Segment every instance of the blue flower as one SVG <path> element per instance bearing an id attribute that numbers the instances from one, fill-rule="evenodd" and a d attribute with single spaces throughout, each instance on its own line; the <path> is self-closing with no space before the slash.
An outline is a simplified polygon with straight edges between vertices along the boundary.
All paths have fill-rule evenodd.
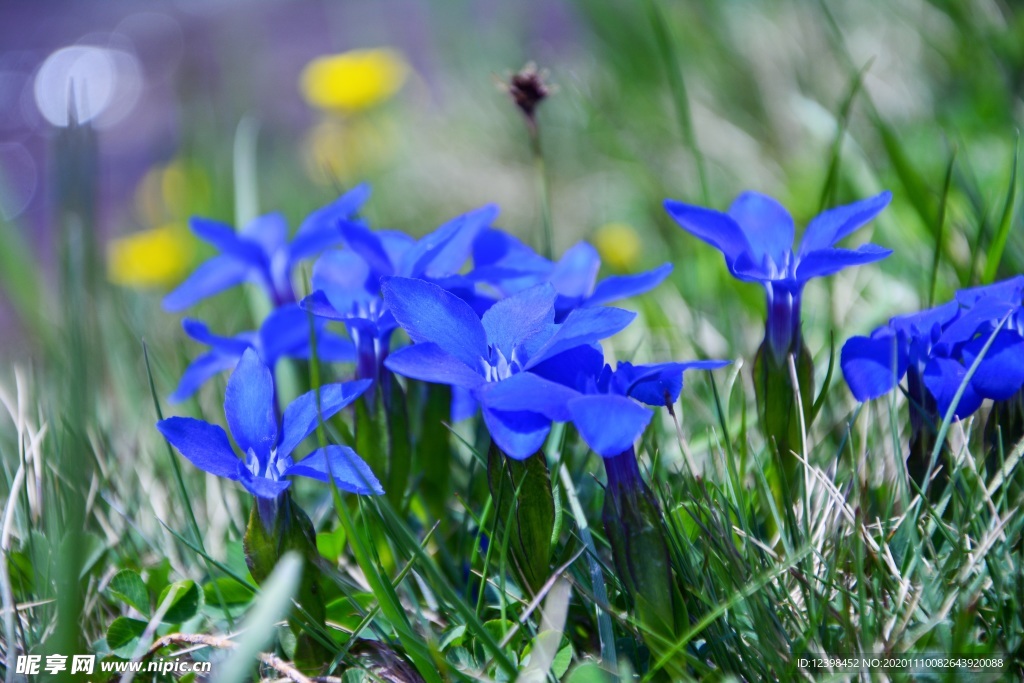
<path id="1" fill-rule="evenodd" d="M 183 310 L 206 298 L 246 281 L 254 282 L 261 286 L 275 307 L 296 302 L 291 280 L 294 264 L 342 241 L 339 226 L 348 223 L 368 197 L 369 188 L 361 184 L 327 206 L 316 211 L 305 219 L 290 244 L 287 238 L 288 228 L 284 217 L 279 214 L 269 214 L 256 218 L 237 232 L 229 225 L 204 218 L 192 218 L 190 228 L 200 238 L 216 247 L 221 253 L 200 265 L 181 285 L 164 298 L 163 307 L 169 311 Z"/>
<path id="2" fill-rule="evenodd" d="M 573 423 L 588 446 L 602 457 L 610 458 L 632 450 L 634 444 L 649 424 L 654 412 L 645 406 L 665 406 L 674 404 L 683 389 L 683 372 L 694 369 L 710 370 L 728 365 L 730 361 L 718 360 L 676 362 L 648 365 L 636 365 L 621 361 L 614 370 L 604 362 L 601 350 L 592 346 L 575 350 L 571 357 L 557 356 L 536 365 L 532 371 L 545 378 L 575 389 L 579 394 L 568 402 L 567 406 Z"/>
<path id="3" fill-rule="evenodd" d="M 953 301 L 919 313 L 895 317 L 867 337 L 852 337 L 844 346 L 840 362 L 845 378 L 857 400 L 866 401 L 889 393 L 906 375 L 909 395 L 919 408 L 910 414 L 915 423 L 923 417 L 940 418 L 948 411 L 970 368 L 991 338 L 991 344 L 965 388 L 955 409 L 955 416 L 961 419 L 975 412 L 985 398 L 1003 402 L 1017 394 L 1024 385 L 1024 313 L 1021 302 L 1024 291 L 1024 276 L 991 285 L 959 291 Z"/>
<path id="4" fill-rule="evenodd" d="M 377 379 L 384 359 L 389 352 L 391 334 L 398 325 L 387 309 L 381 296 L 381 278 L 393 276 L 414 277 L 458 287 L 461 281 L 458 272 L 467 259 L 475 236 L 493 221 L 497 213 L 497 207 L 489 205 L 453 219 L 418 241 L 402 233 L 390 231 L 372 231 L 360 224 L 344 223 L 340 232 L 347 250 L 327 252 L 314 265 L 312 280 L 314 292 L 300 302 L 303 308 L 319 317 L 344 323 L 357 348 L 357 377 Z"/>
<path id="5" fill-rule="evenodd" d="M 218 373 L 234 368 L 246 349 L 253 348 L 272 370 L 281 357 L 308 359 L 311 354 L 311 334 L 309 324 L 309 314 L 293 303 L 271 312 L 257 331 L 246 331 L 228 338 L 211 333 L 207 325 L 201 321 L 187 318 L 181 321 L 185 332 L 195 340 L 211 347 L 210 351 L 197 357 L 184 372 L 175 391 L 168 399 L 173 403 L 184 401 L 196 392 L 201 385 Z M 350 341 L 325 330 L 324 321 L 314 319 L 317 357 L 328 362 L 352 362 L 355 358 L 354 347 Z"/>
<path id="6" fill-rule="evenodd" d="M 599 282 L 597 277 L 601 264 L 600 256 L 592 245 L 582 241 L 570 248 L 558 262 L 553 262 L 539 255 L 516 238 L 501 231 L 492 229 L 483 231 L 473 245 L 474 269 L 466 276 L 499 296 L 506 296 L 544 282 L 551 283 L 558 295 L 556 302 L 556 321 L 560 322 L 571 310 L 582 307 L 600 306 L 647 292 L 662 282 L 672 270 L 672 265 L 667 263 L 650 271 L 632 275 L 610 276 Z M 484 309 L 491 300 L 484 299 Z"/>
<path id="7" fill-rule="evenodd" d="M 577 354 L 584 354 L 592 344 L 625 328 L 636 314 L 616 308 L 589 308 L 572 311 L 561 324 L 555 323 L 555 289 L 549 284 L 534 286 L 496 303 L 480 318 L 463 299 L 428 282 L 406 278 L 385 278 L 382 284 L 384 299 L 390 312 L 415 343 L 392 354 L 384 364 L 393 372 L 418 380 L 446 384 L 469 391 L 481 407 L 484 419 L 496 444 L 510 457 L 522 460 L 534 454 L 542 445 L 553 421 L 570 421 L 568 402 L 578 396 L 578 391 L 530 372 L 532 368 L 557 356 L 571 361 Z"/>
<path id="8" fill-rule="evenodd" d="M 874 262 L 887 257 L 892 251 L 873 244 L 866 244 L 854 250 L 836 248 L 834 245 L 876 217 L 890 201 L 892 193 L 884 192 L 869 199 L 829 210 L 819 215 L 809 223 L 798 248 L 794 251 L 794 223 L 788 212 L 772 198 L 753 192 L 740 194 L 726 213 L 669 200 L 665 201 L 665 209 L 682 228 L 721 251 L 731 274 L 739 280 L 762 283 L 767 295 L 766 343 L 778 364 L 798 348 L 800 341 L 800 308 L 802 289 L 810 279 L 833 274 L 848 267 Z"/>
<path id="9" fill-rule="evenodd" d="M 383 494 L 379 482 L 364 461 L 349 446 L 331 445 L 316 450 L 297 462 L 290 456 L 294 449 L 315 430 L 320 420 L 330 418 L 363 393 L 370 384 L 367 380 L 327 385 L 298 397 L 285 409 L 280 431 L 276 414 L 272 374 L 254 349 L 246 348 L 227 384 L 224 411 L 232 436 L 244 456 L 238 459 L 223 428 L 193 418 L 173 417 L 157 422 L 157 429 L 182 455 L 200 469 L 214 475 L 239 482 L 258 499 L 274 500 L 291 486 L 287 477 L 302 476 L 326 482 L 333 478 L 339 488 L 358 494 Z"/>

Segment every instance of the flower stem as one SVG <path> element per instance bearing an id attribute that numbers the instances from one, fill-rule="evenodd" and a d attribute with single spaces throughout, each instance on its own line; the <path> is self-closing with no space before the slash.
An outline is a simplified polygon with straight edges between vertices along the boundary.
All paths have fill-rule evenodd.
<path id="1" fill-rule="evenodd" d="M 553 259 L 553 224 L 551 208 L 550 189 L 540 136 L 540 130 L 535 121 L 531 121 L 529 125 L 531 146 L 534 162 L 535 180 L 541 215 L 541 240 L 543 255 L 549 259 Z"/>

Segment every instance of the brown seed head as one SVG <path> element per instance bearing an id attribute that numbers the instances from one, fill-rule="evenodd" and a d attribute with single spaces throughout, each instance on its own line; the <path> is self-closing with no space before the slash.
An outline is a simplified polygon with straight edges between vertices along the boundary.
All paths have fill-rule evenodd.
<path id="1" fill-rule="evenodd" d="M 531 125 L 535 125 L 535 111 L 538 106 L 552 91 L 551 86 L 544 81 L 548 75 L 546 70 L 538 70 L 536 64 L 531 62 L 526 65 L 518 72 L 512 75 L 507 83 L 502 84 L 512 98 L 517 107 L 522 111 Z"/>

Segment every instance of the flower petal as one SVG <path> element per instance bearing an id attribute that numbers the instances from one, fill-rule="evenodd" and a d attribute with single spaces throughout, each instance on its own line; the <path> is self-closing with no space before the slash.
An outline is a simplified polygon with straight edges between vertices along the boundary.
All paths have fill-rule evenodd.
<path id="1" fill-rule="evenodd" d="M 450 419 L 454 423 L 467 419 L 475 415 L 479 408 L 479 404 L 470 390 L 464 387 L 453 385 L 450 412 Z"/>
<path id="2" fill-rule="evenodd" d="M 291 466 L 285 473 L 286 476 L 303 476 L 327 483 L 331 482 L 332 477 L 338 488 L 351 493 L 380 495 L 384 493 L 380 483 L 366 462 L 351 448 L 339 445 L 331 445 L 316 450 L 305 458 Z"/>
<path id="3" fill-rule="evenodd" d="M 344 313 L 337 310 L 328 299 L 323 290 L 317 290 L 304 298 L 298 303 L 301 308 L 317 317 L 331 320 L 344 322 L 351 318 L 351 314 L 346 312 Z"/>
<path id="4" fill-rule="evenodd" d="M 182 326 L 187 335 L 198 342 L 209 346 L 213 349 L 222 353 L 239 356 L 252 345 L 247 339 L 238 337 L 227 337 L 213 334 L 205 323 L 196 319 L 184 318 L 182 322 Z"/>
<path id="5" fill-rule="evenodd" d="M 231 479 L 238 479 L 237 465 L 241 462 L 232 449 L 226 434 L 222 428 L 193 418 L 183 417 L 171 417 L 158 422 L 156 427 L 169 443 L 196 467 L 215 476 Z"/>
<path id="6" fill-rule="evenodd" d="M 671 272 L 673 268 L 672 264 L 667 263 L 652 270 L 639 274 L 616 276 L 611 276 L 598 283 L 591 296 L 586 299 L 585 306 L 596 306 L 639 295 L 647 292 L 659 285 Z"/>
<path id="7" fill-rule="evenodd" d="M 572 400 L 568 406 L 573 422 L 581 436 L 593 451 L 604 457 L 617 455 L 633 447 L 634 442 L 640 437 L 653 416 L 653 411 L 624 396 L 608 395 L 589 395 Z"/>
<path id="8" fill-rule="evenodd" d="M 277 212 L 258 216 L 242 227 L 239 233 L 246 240 L 257 243 L 262 249 L 268 258 L 278 253 L 282 253 L 287 240 L 288 230 L 288 224 L 283 215 Z"/>
<path id="9" fill-rule="evenodd" d="M 755 192 L 744 192 L 738 196 L 730 207 L 728 214 L 740 228 L 750 247 L 750 257 L 756 263 L 762 263 L 766 255 L 780 270 L 787 259 L 787 254 L 791 253 L 794 241 L 794 226 L 792 218 L 786 209 L 772 197 Z"/>
<path id="10" fill-rule="evenodd" d="M 733 218 L 722 212 L 686 204 L 672 200 L 665 200 L 664 206 L 668 213 L 684 230 L 721 251 L 730 267 L 740 255 L 749 251 L 750 247 L 743 231 Z"/>
<path id="11" fill-rule="evenodd" d="M 265 256 L 259 245 L 243 238 L 230 226 L 224 223 L 199 217 L 194 217 L 188 222 L 193 233 L 205 241 L 215 246 L 225 255 L 229 255 L 260 268 L 265 261 Z"/>
<path id="12" fill-rule="evenodd" d="M 391 371 L 399 375 L 422 381 L 444 384 L 469 389 L 475 388 L 484 382 L 484 378 L 478 370 L 470 367 L 432 342 L 422 342 L 401 348 L 387 357 L 384 364 Z"/>
<path id="13" fill-rule="evenodd" d="M 272 368 L 280 357 L 298 357 L 304 354 L 308 357 L 311 333 L 309 313 L 296 304 L 290 304 L 272 311 L 261 325 L 259 333 L 263 360 Z"/>
<path id="14" fill-rule="evenodd" d="M 314 264 L 312 276 L 312 286 L 314 290 L 322 290 L 335 309 L 342 313 L 351 314 L 354 307 L 379 297 L 380 274 L 372 272 L 370 265 L 361 256 L 351 251 L 332 251 L 324 254 Z"/>
<path id="15" fill-rule="evenodd" d="M 547 280 L 552 284 L 559 295 L 572 299 L 582 299 L 593 292 L 601 261 L 596 248 L 585 242 L 580 242 L 569 248 L 555 265 Z"/>
<path id="16" fill-rule="evenodd" d="M 352 341 L 324 329 L 318 328 L 316 352 L 319 359 L 324 362 L 335 363 L 350 363 L 356 359 L 356 350 Z M 296 357 L 308 359 L 310 350 L 307 346 Z"/>
<path id="17" fill-rule="evenodd" d="M 565 386 L 581 391 L 587 391 L 588 380 L 596 380 L 604 366 L 603 352 L 599 345 L 588 345 L 577 347 L 553 356 L 532 366 L 529 372 Z"/>
<path id="18" fill-rule="evenodd" d="M 970 309 L 958 311 L 960 315 L 954 320 L 941 321 L 942 333 L 939 341 L 946 345 L 954 345 L 967 342 L 979 335 L 987 337 L 1004 318 L 1019 309 L 1018 305 L 996 299 L 981 299 Z"/>
<path id="19" fill-rule="evenodd" d="M 572 310 L 563 323 L 559 325 L 555 333 L 544 341 L 540 348 L 532 349 L 525 367 L 527 369 L 551 357 L 578 346 L 590 345 L 620 331 L 630 324 L 636 316 L 635 312 L 609 307 L 596 307 Z"/>
<path id="20" fill-rule="evenodd" d="M 848 267 L 861 265 L 881 260 L 890 255 L 893 251 L 873 244 L 865 244 L 854 250 L 831 248 L 810 252 L 800 258 L 796 270 L 796 279 L 802 283 L 816 277 L 831 275 Z"/>
<path id="21" fill-rule="evenodd" d="M 277 445 L 277 425 L 274 406 L 274 385 L 271 373 L 254 349 L 246 350 L 227 383 L 224 407 L 226 419 L 236 442 L 243 451 L 253 450 L 264 465 L 270 452 Z"/>
<path id="22" fill-rule="evenodd" d="M 998 401 L 1010 399 L 1019 392 L 1024 384 L 1024 339 L 1015 331 L 1003 329 L 998 332 L 974 374 L 971 381 L 974 388 L 982 397 Z M 964 366 L 971 367 L 989 339 L 990 333 L 976 338 L 966 344 L 963 350 Z"/>
<path id="23" fill-rule="evenodd" d="M 297 234 L 289 246 L 288 251 L 288 261 L 291 266 L 304 259 L 312 257 L 329 248 L 342 244 L 344 240 L 338 228 L 339 222 L 333 228 L 301 234 Z"/>
<path id="24" fill-rule="evenodd" d="M 979 301 L 984 300 L 1000 301 L 1018 305 L 1022 304 L 1022 290 L 1024 290 L 1024 275 L 1019 275 L 1012 278 L 991 284 L 958 290 L 955 295 L 956 301 L 962 305 L 968 307 L 976 305 Z"/>
<path id="25" fill-rule="evenodd" d="M 964 383 L 968 369 L 958 362 L 949 358 L 938 357 L 930 359 L 924 371 L 924 383 L 936 402 L 938 418 L 942 420 L 953 403 L 956 393 Z M 974 413 L 981 405 L 983 398 L 977 394 L 973 386 L 973 382 L 967 382 L 962 395 L 956 406 L 954 415 L 955 419 L 964 419 Z"/>
<path id="26" fill-rule="evenodd" d="M 275 499 L 282 493 L 289 488 L 291 483 L 287 479 L 275 480 L 265 477 L 257 476 L 244 467 L 243 463 L 239 462 L 237 479 L 251 494 L 258 498 L 269 499 Z"/>
<path id="27" fill-rule="evenodd" d="M 473 258 L 474 268 L 466 277 L 475 282 L 485 283 L 506 294 L 518 291 L 540 283 L 546 280 L 554 266 L 552 262 L 536 253 L 529 247 L 516 238 L 497 229 L 484 229 L 473 243 Z"/>
<path id="28" fill-rule="evenodd" d="M 569 387 L 548 380 L 529 372 L 521 372 L 498 382 L 481 386 L 477 393 L 477 397 L 486 409 L 502 411 L 526 411 L 538 413 L 554 421 L 563 422 L 572 419 L 567 406 L 569 401 L 580 396 L 579 392 Z"/>
<path id="29" fill-rule="evenodd" d="M 364 259 L 369 266 L 378 276 L 392 275 L 396 272 L 394 265 L 386 252 L 379 236 L 362 224 L 353 222 L 343 222 L 340 227 L 346 245 L 354 252 Z"/>
<path id="30" fill-rule="evenodd" d="M 511 412 L 492 410 L 484 408 L 482 412 L 486 424 L 494 442 L 502 452 L 516 460 L 524 460 L 540 450 L 550 430 L 551 421 L 538 413 L 522 411 Z"/>
<path id="31" fill-rule="evenodd" d="M 422 238 L 403 255 L 401 273 L 409 277 L 438 279 L 458 272 L 468 259 L 475 240 L 482 230 L 488 227 L 498 214 L 498 206 L 491 204 L 454 218 Z"/>
<path id="32" fill-rule="evenodd" d="M 674 403 L 678 398 L 683 386 L 683 373 L 688 370 L 712 370 L 729 365 L 732 361 L 720 360 L 706 360 L 702 361 L 676 362 L 651 365 L 631 366 L 628 375 L 628 382 L 625 395 L 652 406 L 665 406 L 667 402 Z M 622 370 L 624 364 L 620 364 L 616 374 Z"/>
<path id="33" fill-rule="evenodd" d="M 311 233 L 332 232 L 337 234 L 340 221 L 351 219 L 358 213 L 362 206 L 369 198 L 371 191 L 369 184 L 364 183 L 354 187 L 329 204 L 309 214 L 297 230 L 296 235 L 301 236 Z"/>
<path id="34" fill-rule="evenodd" d="M 394 277 L 382 279 L 382 292 L 386 306 L 399 324 L 415 342 L 433 342 L 471 368 L 475 368 L 483 357 L 487 357 L 487 338 L 482 323 L 470 306 L 454 295 L 430 283 L 416 279 Z"/>
<path id="35" fill-rule="evenodd" d="M 892 194 L 887 191 L 876 196 L 847 205 L 836 207 L 820 214 L 809 223 L 801 242 L 798 253 L 800 258 L 812 252 L 829 248 L 876 217 L 891 202 Z"/>
<path id="36" fill-rule="evenodd" d="M 179 403 L 189 398 L 209 379 L 220 372 L 234 368 L 240 356 L 214 352 L 210 352 L 197 357 L 184 371 L 174 392 L 168 399 L 172 403 Z"/>
<path id="37" fill-rule="evenodd" d="M 505 357 L 510 359 L 514 348 L 539 333 L 553 327 L 555 313 L 554 306 L 556 294 L 553 286 L 546 283 L 530 288 L 497 302 L 484 313 L 481 321 L 487 336 L 487 344 L 500 350 Z"/>
<path id="38" fill-rule="evenodd" d="M 318 392 L 314 390 L 300 396 L 290 403 L 284 412 L 281 441 L 277 449 L 277 458 L 281 459 L 291 454 L 295 447 L 315 430 L 321 419 L 325 421 L 332 417 L 365 392 L 368 387 L 372 384 L 372 380 L 367 379 L 341 383 L 330 384 L 321 386 Z"/>
<path id="39" fill-rule="evenodd" d="M 174 290 L 164 297 L 162 304 L 164 309 L 171 312 L 183 310 L 206 298 L 245 281 L 249 273 L 250 265 L 229 256 L 222 255 L 210 259 L 202 264 L 182 283 Z"/>
<path id="40" fill-rule="evenodd" d="M 892 390 L 899 382 L 907 371 L 908 361 L 908 351 L 904 336 L 883 328 L 870 337 L 856 336 L 849 339 L 843 346 L 840 363 L 844 377 L 853 394 L 858 401 L 864 402 L 881 396 Z"/>

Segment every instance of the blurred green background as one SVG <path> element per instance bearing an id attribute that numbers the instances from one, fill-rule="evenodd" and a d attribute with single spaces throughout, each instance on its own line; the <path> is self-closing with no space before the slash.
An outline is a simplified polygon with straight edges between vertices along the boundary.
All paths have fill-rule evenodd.
<path id="1" fill-rule="evenodd" d="M 366 180 L 375 188 L 368 214 L 374 225 L 424 233 L 449 216 L 490 201 L 501 205 L 501 226 L 529 238 L 539 218 L 531 155 L 522 118 L 496 83 L 531 59 L 547 70 L 556 90 L 538 114 L 552 195 L 557 253 L 580 239 L 595 240 L 613 269 L 634 270 L 669 259 L 678 264 L 672 279 L 691 308 L 718 329 L 701 343 L 710 353 L 748 353 L 756 336 L 760 292 L 728 279 L 717 255 L 671 225 L 660 206 L 666 196 L 723 208 L 744 188 L 773 194 L 790 207 L 800 225 L 825 206 L 892 188 L 897 198 L 870 234 L 861 237 L 897 250 L 882 266 L 842 275 L 831 292 L 818 282 L 810 286 L 807 328 L 821 332 L 831 323 L 851 335 L 927 300 L 939 219 L 944 216 L 939 296 L 981 275 L 982 257 L 1000 222 L 1014 156 L 1024 53 L 1020 12 L 1011 2 L 625 2 L 594 0 L 583 2 L 208 3 L 6 3 L 0 10 L 0 215 L 3 219 L 2 347 L 5 358 L 39 354 L 35 337 L 54 304 L 59 164 L 53 150 L 67 110 L 69 82 L 96 130 L 94 233 L 115 281 L 134 286 L 130 304 L 156 311 L 158 296 L 207 254 L 180 227 L 195 212 L 233 222 L 236 208 L 233 169 L 240 120 L 254 130 L 255 210 L 282 210 L 294 224 L 345 186 Z M 302 95 L 300 76 L 311 59 L 355 49 L 388 47 L 407 67 L 394 93 L 362 107 L 320 109 Z M 103 247 L 113 240 L 163 226 L 179 226 L 179 232 L 156 237 L 143 269 L 129 247 Z M 1016 228 L 1011 232 L 1000 272 L 1019 272 L 1024 241 Z M 739 296 L 750 317 L 712 315 L 724 300 Z M 368 76 L 341 72 L 332 88 L 344 85 Z M 950 188 L 943 213 L 944 176 L 955 153 Z"/>

